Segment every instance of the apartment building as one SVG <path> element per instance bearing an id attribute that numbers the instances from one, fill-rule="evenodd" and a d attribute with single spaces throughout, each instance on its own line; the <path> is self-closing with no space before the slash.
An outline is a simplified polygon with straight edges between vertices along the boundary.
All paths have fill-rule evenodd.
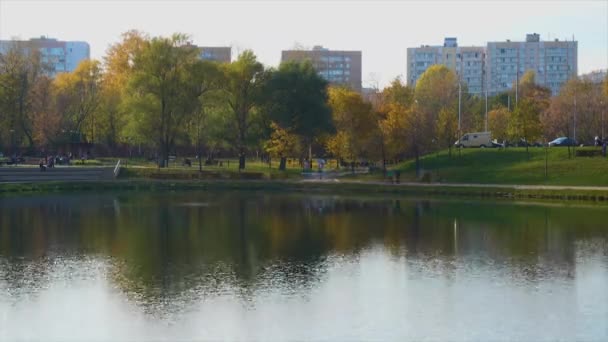
<path id="1" fill-rule="evenodd" d="M 330 50 L 321 46 L 316 46 L 311 50 L 286 50 L 282 51 L 281 62 L 298 61 L 310 61 L 317 72 L 331 84 L 345 86 L 349 87 L 356 91 L 361 92 L 362 86 L 362 55 L 361 51 L 352 51 Z"/>
<path id="2" fill-rule="evenodd" d="M 488 42 L 486 50 L 487 80 L 490 94 L 494 95 L 511 89 L 514 82 L 526 72 L 530 70 L 534 71 L 536 75 L 536 83 L 550 89 L 553 95 L 557 94 L 564 83 L 569 79 L 577 76 L 577 53 L 578 43 L 574 41 L 541 41 L 539 33 L 527 34 L 525 41 L 517 42 L 508 41 L 502 42 Z"/>
<path id="3" fill-rule="evenodd" d="M 201 59 L 205 60 L 214 61 L 222 63 L 231 63 L 231 47 L 199 47 L 200 51 L 200 55 Z"/>
<path id="4" fill-rule="evenodd" d="M 485 90 L 485 48 L 475 46 L 459 47 L 457 43 L 457 38 L 449 37 L 444 39 L 444 46 L 432 46 L 424 45 L 419 48 L 407 48 L 407 85 L 414 86 L 422 74 L 432 65 L 439 64 L 444 65 L 455 72 L 463 83 L 467 85 L 469 93 L 476 94 L 482 94 Z"/>
<path id="5" fill-rule="evenodd" d="M 26 53 L 36 50 L 40 52 L 42 62 L 49 76 L 54 77 L 57 73 L 66 72 L 73 72 L 81 61 L 90 58 L 90 48 L 88 42 L 76 41 L 60 41 L 56 39 L 43 36 L 39 38 L 34 38 L 25 41 L 15 40 L 0 40 L 0 54 L 5 53 L 14 48 L 22 49 Z"/>
<path id="6" fill-rule="evenodd" d="M 582 80 L 587 80 L 593 83 L 597 84 L 601 84 L 607 79 L 608 75 L 608 69 L 605 69 L 601 70 L 597 70 L 581 75 L 580 78 Z"/>
<path id="7" fill-rule="evenodd" d="M 502 42 L 488 42 L 485 47 L 474 46 L 466 47 L 459 47 L 456 38 L 445 38 L 443 46 L 432 46 L 424 45 L 418 48 L 408 48 L 407 55 L 407 85 L 414 86 L 419 78 L 431 65 L 442 64 L 455 71 L 463 83 L 467 84 L 469 92 L 473 94 L 483 94 L 487 91 L 489 95 L 494 95 L 510 90 L 515 82 L 527 71 L 531 70 L 535 72 L 537 84 L 549 88 L 554 95 L 558 93 L 562 85 L 569 79 L 577 76 L 577 41 L 541 41 L 539 33 L 527 34 L 525 41 L 513 42 L 509 40 Z"/>

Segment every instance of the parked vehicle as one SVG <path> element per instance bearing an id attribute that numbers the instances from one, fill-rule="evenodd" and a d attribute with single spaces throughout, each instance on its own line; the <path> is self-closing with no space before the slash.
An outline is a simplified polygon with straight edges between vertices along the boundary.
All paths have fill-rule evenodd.
<path id="1" fill-rule="evenodd" d="M 576 146 L 576 141 L 568 137 L 560 137 L 548 143 L 549 147 L 568 146 Z"/>
<path id="2" fill-rule="evenodd" d="M 491 140 L 491 132 L 475 132 L 473 133 L 467 133 L 465 134 L 453 144 L 457 147 L 478 147 L 482 148 L 489 147 L 495 147 Z"/>

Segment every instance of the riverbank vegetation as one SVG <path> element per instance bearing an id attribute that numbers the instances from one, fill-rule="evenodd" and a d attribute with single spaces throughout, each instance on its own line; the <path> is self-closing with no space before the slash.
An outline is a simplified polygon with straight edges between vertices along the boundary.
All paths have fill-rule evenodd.
<path id="1" fill-rule="evenodd" d="M 555 96 L 537 83 L 533 71 L 522 75 L 511 91 L 487 98 L 469 94 L 459 75 L 444 66 L 432 65 L 411 88 L 396 78 L 388 87 L 362 93 L 349 89 L 329 85 L 309 63 L 285 63 L 274 69 L 263 66 L 252 51 L 243 51 L 233 62 L 224 64 L 202 60 L 198 49 L 185 34 L 176 34 L 169 37 L 151 37 L 139 31 L 129 31 L 122 36 L 122 40 L 110 46 L 102 61 L 89 60 L 82 63 L 72 72 L 58 74 L 53 80 L 45 75 L 45 65 L 38 54 L 16 44 L 0 58 L 0 148 L 7 156 L 24 152 L 34 156 L 69 153 L 121 157 L 135 157 L 150 160 L 161 168 L 169 166 L 172 160 L 188 160 L 198 168 L 213 171 L 219 160 L 232 158 L 240 170 L 256 171 L 266 166 L 289 173 L 288 160 L 298 160 L 291 169 L 317 169 L 319 160 L 335 160 L 335 168 L 352 168 L 355 164 L 384 172 L 391 167 L 414 172 L 416 181 L 426 177 L 451 181 L 524 181 L 578 184 L 605 179 L 591 172 L 578 174 L 574 150 L 567 148 L 568 156 L 562 164 L 556 156 L 546 178 L 539 179 L 540 154 L 526 147 L 526 157 L 532 165 L 529 169 L 516 152 L 482 153 L 454 152 L 453 143 L 462 133 L 490 130 L 494 138 L 526 146 L 536 142 L 545 144 L 558 136 L 576 137 L 579 143 L 591 144 L 596 136 L 605 137 L 606 105 L 608 101 L 608 79 L 603 85 L 575 78 L 565 83 L 560 93 Z M 604 166 L 594 160 L 588 170 L 597 170 Z M 252 159 L 259 160 L 262 166 L 245 164 Z M 466 165 L 480 165 L 471 172 L 466 171 Z M 588 179 L 575 180 L 580 174 Z"/>

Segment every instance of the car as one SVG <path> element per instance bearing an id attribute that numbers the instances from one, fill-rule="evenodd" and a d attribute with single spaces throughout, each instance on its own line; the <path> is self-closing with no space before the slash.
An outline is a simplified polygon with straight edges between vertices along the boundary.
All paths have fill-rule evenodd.
<path id="1" fill-rule="evenodd" d="M 576 141 L 568 137 L 560 137 L 548 143 L 549 147 L 569 146 L 576 146 Z"/>
<path id="2" fill-rule="evenodd" d="M 482 148 L 489 147 L 493 147 L 491 140 L 491 132 L 476 132 L 472 133 L 466 133 L 453 144 L 457 147 L 478 147 Z"/>

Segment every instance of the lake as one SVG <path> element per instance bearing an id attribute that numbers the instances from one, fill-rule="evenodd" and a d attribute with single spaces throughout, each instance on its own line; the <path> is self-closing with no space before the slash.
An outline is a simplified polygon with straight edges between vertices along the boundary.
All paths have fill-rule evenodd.
<path id="1" fill-rule="evenodd" d="M 608 206 L 421 199 L 397 197 L 237 192 L 208 192 L 186 191 L 48 195 L 0 198 L 0 340 L 120 340 L 250 340 L 515 341 L 608 341 Z"/>

